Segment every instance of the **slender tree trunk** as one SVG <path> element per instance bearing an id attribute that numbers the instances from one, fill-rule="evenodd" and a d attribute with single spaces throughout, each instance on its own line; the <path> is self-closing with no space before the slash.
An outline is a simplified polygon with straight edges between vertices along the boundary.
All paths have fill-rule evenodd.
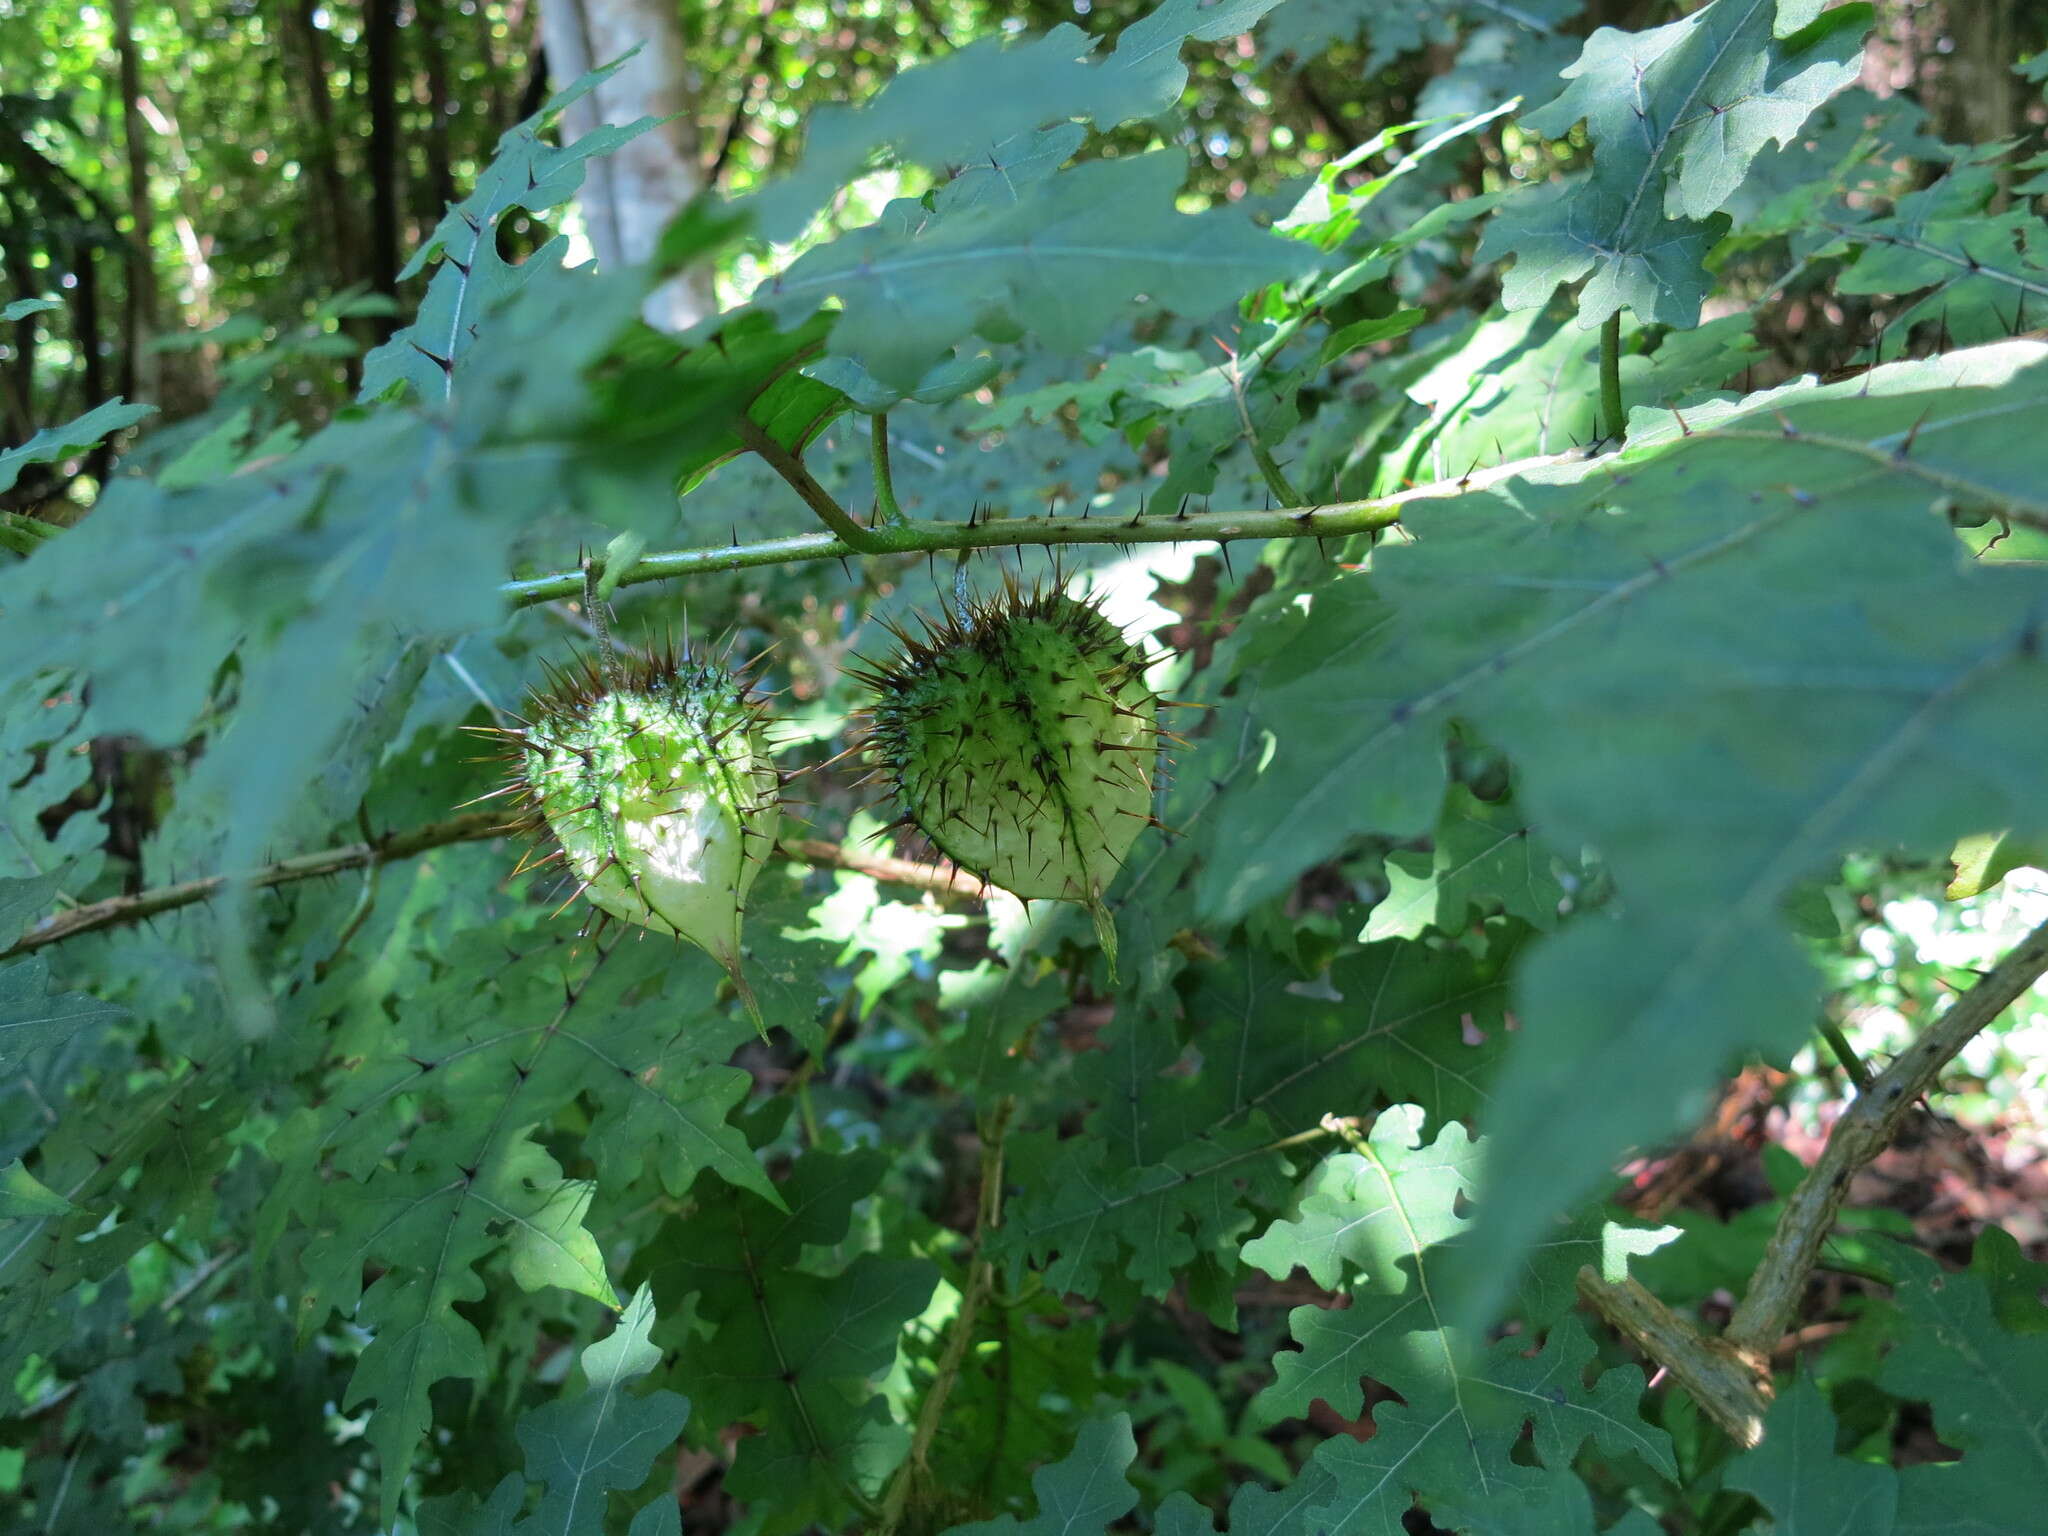
<path id="1" fill-rule="evenodd" d="M 490 81 L 490 121 L 501 131 L 533 114 L 515 110 L 522 92 L 507 89 L 506 82 L 516 60 L 525 57 L 530 73 L 537 73 L 545 83 L 538 18 L 527 0 L 510 0 L 504 9 L 502 35 L 507 39 L 509 58 L 500 57 L 497 42 L 499 30 L 487 7 L 476 6 L 477 23 L 481 30 L 481 49 Z"/>
<path id="2" fill-rule="evenodd" d="M 733 73 L 744 80 L 705 174 L 706 185 L 719 186 L 736 150 L 757 95 L 765 94 L 772 86 L 776 55 L 776 41 L 771 27 L 776 0 L 761 0 L 753 29 Z"/>
<path id="3" fill-rule="evenodd" d="M 83 407 L 90 408 L 108 397 L 102 353 L 97 253 L 92 244 L 81 242 L 75 257 L 76 286 L 72 291 L 74 322 L 82 365 Z M 103 482 L 114 457 L 110 441 L 101 441 L 84 460 L 88 474 Z"/>
<path id="4" fill-rule="evenodd" d="M 545 47 L 536 46 L 532 54 L 526 78 L 509 111 L 497 119 L 502 128 L 509 128 L 529 119 L 542 109 L 549 96 L 548 84 L 549 68 Z"/>
<path id="5" fill-rule="evenodd" d="M 640 51 L 626 67 L 568 109 L 565 134 L 574 139 L 603 124 L 631 122 L 646 114 L 668 120 L 610 154 L 591 160 L 580 201 L 596 258 L 607 267 L 647 260 L 673 216 L 704 188 L 694 91 L 674 0 L 542 0 L 542 35 L 556 89 L 639 46 Z M 683 330 L 716 309 L 709 267 L 700 267 L 676 276 L 649 297 L 644 313 L 650 324 L 669 331 Z"/>
<path id="6" fill-rule="evenodd" d="M 133 0 L 112 0 L 113 38 L 117 53 L 127 167 L 129 219 L 120 392 L 131 399 L 139 395 L 153 400 L 160 394 L 158 373 L 148 344 L 158 324 L 158 295 L 153 242 L 154 212 L 151 188 L 150 139 L 140 106 L 142 93 L 139 57 L 134 35 Z"/>
<path id="7" fill-rule="evenodd" d="M 446 9 L 448 0 L 416 0 L 420 60 L 428 114 L 424 142 L 427 173 L 423 183 L 420 212 L 429 228 L 456 198 L 449 136 L 451 99 L 448 65 L 449 34 Z"/>
<path id="8" fill-rule="evenodd" d="M 208 330 L 225 318 L 216 306 L 217 282 L 211 266 L 212 238 L 198 233 L 207 218 L 200 176 L 196 173 L 177 115 L 147 92 L 138 99 L 138 107 L 158 146 L 157 162 L 176 191 L 167 213 L 182 262 L 181 279 L 185 293 L 169 322 L 181 329 Z M 220 346 L 209 341 L 199 347 L 156 358 L 155 392 L 147 397 L 173 419 L 203 409 L 217 395 Z"/>
<path id="9" fill-rule="evenodd" d="M 396 301 L 400 243 L 399 217 L 401 168 L 397 112 L 397 0 L 364 0 L 365 84 L 369 122 L 368 165 L 370 188 L 370 244 L 367 272 L 372 288 Z M 378 328 L 387 334 L 394 323 L 387 319 Z"/>
<path id="10" fill-rule="evenodd" d="M 1946 8 L 1947 30 L 1954 46 L 1943 62 L 1942 108 L 1939 118 L 1945 136 L 1960 143 L 1989 144 L 2015 137 L 2023 130 L 2021 84 L 2013 68 L 2020 54 L 2014 4 L 2009 0 L 1952 0 Z M 2010 185 L 2010 161 L 2000 180 Z"/>
<path id="11" fill-rule="evenodd" d="M 13 354 L 7 365 L 7 386 L 0 416 L 0 440 L 12 446 L 22 443 L 37 430 L 33 394 L 38 317 L 31 314 L 13 323 Z M 30 297 L 38 295 L 37 279 L 20 242 L 11 242 L 3 249 L 8 280 L 17 296 Z M 26 221 L 24 209 L 10 198 L 0 210 L 20 228 Z"/>
<path id="12" fill-rule="evenodd" d="M 345 288 L 361 276 L 338 155 L 330 78 L 323 33 L 315 21 L 318 0 L 290 0 L 287 30 L 298 56 L 292 71 L 302 81 L 306 108 L 303 159 L 311 191 L 309 225 L 320 245 L 333 287 Z"/>

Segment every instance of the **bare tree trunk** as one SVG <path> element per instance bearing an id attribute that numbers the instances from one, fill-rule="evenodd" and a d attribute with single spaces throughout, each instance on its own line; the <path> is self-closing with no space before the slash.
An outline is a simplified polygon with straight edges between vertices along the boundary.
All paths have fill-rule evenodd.
<path id="1" fill-rule="evenodd" d="M 112 0 L 113 35 L 118 61 L 128 179 L 129 234 L 126 262 L 120 390 L 126 397 L 157 399 L 160 381 L 149 344 L 158 324 L 158 296 L 153 247 L 154 213 L 150 182 L 150 143 L 140 104 L 142 92 L 138 52 L 134 38 L 133 0 Z"/>
<path id="2" fill-rule="evenodd" d="M 772 88 L 777 46 L 772 26 L 776 0 L 760 0 L 754 27 L 732 74 L 743 81 L 714 153 L 706 168 L 705 179 L 708 186 L 717 187 L 730 164 L 758 96 L 763 96 Z"/>
<path id="3" fill-rule="evenodd" d="M 474 7 L 480 33 L 482 54 L 491 84 L 489 96 L 490 122 L 501 131 L 533 114 L 514 110 L 523 92 L 508 90 L 505 85 L 511 62 L 524 57 L 530 71 L 541 74 L 543 96 L 546 76 L 538 68 L 542 51 L 537 15 L 532 14 L 529 0 L 509 0 L 502 13 L 502 27 L 485 6 Z M 497 40 L 502 35 L 506 41 L 506 55 L 501 59 Z"/>
<path id="4" fill-rule="evenodd" d="M 697 143 L 696 101 L 674 0 L 542 0 L 542 36 L 551 74 L 557 89 L 638 46 L 640 51 L 620 72 L 568 109 L 565 134 L 575 138 L 603 124 L 630 122 L 646 115 L 670 119 L 608 155 L 591 160 L 580 201 L 596 258 L 606 266 L 642 262 L 652 255 L 667 224 L 705 186 Z M 650 323 L 668 332 L 685 329 L 716 309 L 710 268 L 702 266 L 678 275 L 649 297 L 643 313 Z"/>
<path id="5" fill-rule="evenodd" d="M 317 0 L 292 0 L 286 9 L 285 33 L 296 55 L 289 73 L 301 82 L 305 101 L 303 162 L 306 172 L 309 228 L 319 248 L 315 259 L 324 262 L 330 284 L 339 291 L 359 280 L 363 270 L 339 159 L 334 122 L 332 90 L 323 31 L 316 23 Z M 350 321 L 345 328 L 365 347 L 378 339 L 373 327 L 365 321 Z M 360 378 L 360 358 L 350 357 L 344 366 L 351 395 Z"/>
<path id="6" fill-rule="evenodd" d="M 494 119 L 503 128 L 509 128 L 530 119 L 542 109 L 549 97 L 548 82 L 548 63 L 545 48 L 537 45 L 531 55 L 526 77 L 509 112 Z"/>
<path id="7" fill-rule="evenodd" d="M 427 227 L 431 228 L 456 198 L 449 135 L 451 101 L 448 56 L 447 0 L 416 0 L 415 10 L 419 26 L 420 58 L 428 115 L 424 144 L 427 172 L 422 188 L 419 210 Z"/>
<path id="8" fill-rule="evenodd" d="M 38 430 L 33 395 L 38 317 L 32 313 L 14 322 L 12 356 L 7 365 L 5 397 L 0 402 L 0 440 L 12 446 L 24 442 Z M 39 284 L 24 247 L 18 242 L 10 242 L 0 254 L 6 268 L 6 275 L 15 293 L 23 297 L 37 296 Z M 24 207 L 10 199 L 0 206 L 0 211 L 19 226 L 27 223 Z"/>
<path id="9" fill-rule="evenodd" d="M 216 305 L 217 282 L 211 264 L 213 240 L 198 233 L 206 218 L 203 178 L 196 172 L 175 110 L 145 92 L 136 103 L 158 146 L 157 160 L 175 191 L 168 221 L 182 258 L 181 285 L 184 291 L 170 316 L 162 315 L 165 296 L 159 288 L 159 318 L 180 330 L 210 330 L 225 318 Z M 166 419 L 175 419 L 204 409 L 218 393 L 219 344 L 211 342 L 156 358 L 155 390 L 146 398 L 163 409 Z M 166 84 L 165 103 L 174 100 Z"/>
<path id="10" fill-rule="evenodd" d="M 2013 4 L 2008 0 L 1965 0 L 1947 5 L 1946 18 L 1953 49 L 1945 58 L 1940 123 L 1944 136 L 1961 143 L 1988 144 L 2015 137 L 2024 127 L 2019 80 L 2013 69 L 2020 52 Z"/>
<path id="11" fill-rule="evenodd" d="M 97 251 L 90 242 L 81 240 L 75 259 L 76 286 L 72 291 L 74 324 L 82 363 L 83 409 L 91 408 L 108 396 L 101 351 Z M 86 472 L 103 483 L 114 458 L 111 439 L 99 441 L 84 461 Z"/>
<path id="12" fill-rule="evenodd" d="M 399 233 L 400 177 L 396 90 L 397 0 L 367 0 L 364 7 L 365 81 L 370 129 L 368 146 L 371 201 L 371 240 L 367 272 L 373 289 L 396 300 L 400 237 Z M 387 319 L 379 328 L 387 333 L 394 323 Z"/>

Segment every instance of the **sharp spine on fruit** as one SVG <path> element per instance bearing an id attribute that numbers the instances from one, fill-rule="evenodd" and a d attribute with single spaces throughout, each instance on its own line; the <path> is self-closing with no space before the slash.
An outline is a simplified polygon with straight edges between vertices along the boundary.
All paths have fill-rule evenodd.
<path id="1" fill-rule="evenodd" d="M 692 941 L 722 964 L 757 1028 L 767 1028 L 741 966 L 740 923 L 745 897 L 779 830 L 780 774 L 769 760 L 761 706 L 745 682 L 717 660 L 699 659 L 671 639 L 656 653 L 618 655 L 594 589 L 587 592 L 600 655 L 579 658 L 573 668 L 546 664 L 548 684 L 531 697 L 532 722 L 521 731 L 498 730 L 515 789 L 529 802 L 516 825 L 557 846 L 543 854 L 538 846 L 521 859 L 515 875 L 562 860 L 574 888 L 557 912 L 587 897 L 600 923 L 611 918 Z"/>
<path id="2" fill-rule="evenodd" d="M 1116 936 L 1103 896 L 1137 833 L 1152 822 L 1153 773 L 1148 760 L 1158 754 L 1157 700 L 1143 681 L 1144 656 L 1094 602 L 1074 599 L 1054 585 L 1027 593 L 1007 572 L 1002 594 L 976 604 L 957 586 L 952 611 L 915 638 L 901 625 L 890 626 L 901 651 L 887 667 L 866 663 L 854 672 L 875 691 L 866 745 L 871 762 L 894 783 L 910 818 L 957 864 L 1024 899 L 1068 899 L 1088 906 L 1114 975 Z"/>

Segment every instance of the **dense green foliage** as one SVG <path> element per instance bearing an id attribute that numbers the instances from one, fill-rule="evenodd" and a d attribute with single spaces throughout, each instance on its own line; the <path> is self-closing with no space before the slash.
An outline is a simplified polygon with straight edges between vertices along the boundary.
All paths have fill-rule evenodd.
<path id="1" fill-rule="evenodd" d="M 1780 1154 L 1743 1221 L 1648 1217 L 1616 1202 L 1615 1168 L 1688 1132 L 1728 1071 L 1761 1060 L 1828 1087 L 1809 1045 L 1852 992 L 1888 901 L 1986 893 L 2048 843 L 2048 347 L 2027 333 L 2048 302 L 2039 145 L 1945 144 L 1909 100 L 1856 86 L 1868 5 L 1717 0 L 1655 27 L 1588 30 L 1577 5 L 1165 0 L 1148 14 L 992 34 L 897 74 L 675 221 L 657 271 L 568 264 L 563 208 L 627 127 L 562 144 L 557 100 L 504 134 L 418 248 L 410 320 L 360 358 L 354 405 L 311 410 L 289 338 L 242 382 L 107 468 L 88 513 L 0 523 L 0 1524 L 43 1531 L 673 1532 L 699 1530 L 1324 1536 L 2048 1532 L 2048 1271 L 1994 1226 L 1947 1267 L 1892 1212 L 1842 1211 L 1808 1299 L 1826 1332 L 1764 1341 L 1760 1442 L 1661 1379 L 1582 1296 L 1639 1282 L 1681 1314 L 1725 1322 L 1803 1172 Z M 748 876 L 740 957 L 767 1039 L 712 954 L 589 916 L 557 868 L 514 870 L 476 743 L 603 626 L 628 647 L 724 636 L 759 664 L 787 784 L 777 853 Z M 1150 799 L 1127 768 L 1099 802 L 1140 824 L 1097 913 L 906 865 L 932 851 L 860 775 L 890 629 L 945 632 L 1038 580 L 1085 587 L 1151 662 L 1143 685 L 1107 627 L 1082 759 L 1136 702 L 1176 736 Z M 1237 143 L 1249 82 L 1331 61 L 1417 80 L 1413 114 L 1274 168 Z M 0 456 L 0 494 L 42 468 L 53 500 L 144 408 L 86 401 Z M 670 270 L 765 274 L 749 299 L 680 338 L 641 323 L 641 298 Z M 1895 954 L 1880 980 L 1904 1018 L 1971 979 Z M 976 698 L 1063 686 L 990 646 Z M 1029 825 L 988 783 L 988 827 Z M 6 321 L 55 315 L 25 284 Z M 921 741 L 919 784 L 955 769 Z M 1808 324 L 1799 359 L 1765 344 Z"/>

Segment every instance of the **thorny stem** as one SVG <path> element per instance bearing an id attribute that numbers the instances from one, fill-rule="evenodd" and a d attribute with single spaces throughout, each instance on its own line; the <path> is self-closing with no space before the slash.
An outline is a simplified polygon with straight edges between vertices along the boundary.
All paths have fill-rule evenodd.
<path id="1" fill-rule="evenodd" d="M 973 1340 L 980 1309 L 994 1288 L 994 1265 L 983 1253 L 989 1235 L 1000 1226 L 1006 1136 L 1018 1104 L 1013 1094 L 1001 1099 L 981 1128 L 980 1182 L 968 1280 L 932 1381 L 924 1395 L 908 1456 L 895 1474 L 884 1497 L 878 1536 L 896 1536 L 917 1486 L 930 1481 L 929 1454 L 943 1420 L 945 1407 Z"/>
<path id="2" fill-rule="evenodd" d="M 137 922 L 165 912 L 208 901 L 236 879 L 256 888 L 268 888 L 357 869 L 378 867 L 448 845 L 499 838 L 512 832 L 502 812 L 476 812 L 372 839 L 293 857 L 240 876 L 214 875 L 83 905 L 46 918 L 0 948 L 0 962 L 89 933 Z M 778 843 L 774 854 L 791 862 L 848 870 L 886 883 L 910 886 L 937 894 L 976 898 L 985 896 L 988 888 L 976 878 L 950 865 L 929 865 L 890 856 L 866 854 L 840 844 L 808 839 Z"/>
<path id="3" fill-rule="evenodd" d="M 1786 1202 L 1775 1232 L 1723 1336 L 1705 1335 L 1634 1281 L 1608 1282 L 1589 1267 L 1579 1272 L 1578 1289 L 1604 1317 L 1691 1392 L 1703 1411 L 1745 1448 L 1760 1443 L 1771 1380 L 1771 1357 L 1795 1314 L 1854 1175 L 1889 1145 L 1900 1124 L 1963 1047 L 2048 971 L 2048 921 L 2020 942 L 1860 1093 L 1833 1126 L 1822 1153 Z"/>
<path id="4" fill-rule="evenodd" d="M 411 857 L 441 846 L 496 838 L 506 831 L 502 812 L 477 812 L 385 836 L 375 842 L 344 845 L 279 861 L 243 877 L 252 888 L 267 888 Z M 36 923 L 0 951 L 3 960 L 91 932 L 144 920 L 160 913 L 207 901 L 229 883 L 230 875 L 214 875 L 79 906 Z"/>
<path id="5" fill-rule="evenodd" d="M 877 542 L 872 531 L 863 527 L 815 480 L 798 456 L 788 450 L 744 414 L 736 418 L 735 429 L 743 444 L 769 464 L 791 486 L 832 533 L 851 552 L 865 554 L 887 553 L 887 546 Z"/>
<path id="6" fill-rule="evenodd" d="M 1829 1019 L 1823 1019 L 1818 1026 L 1820 1034 L 1859 1093 L 1867 1092 L 1871 1085 L 1871 1076 L 1868 1068 L 1838 1025 Z"/>
<path id="7" fill-rule="evenodd" d="M 1299 504 L 1303 499 L 1261 438 L 1247 416 L 1244 423 L 1247 441 L 1262 478 L 1274 495 L 1286 503 Z"/>
<path id="8" fill-rule="evenodd" d="M 600 564 L 587 556 L 582 563 L 584 582 L 583 599 L 586 616 L 593 628 L 598 645 L 600 663 L 607 683 L 615 693 L 625 692 L 625 681 L 616 650 L 611 637 L 605 599 L 599 590 Z"/>
<path id="9" fill-rule="evenodd" d="M 1423 485 L 1386 497 L 1260 511 L 1188 513 L 1178 510 L 1153 514 L 972 519 L 959 523 L 922 520 L 900 526 L 864 530 L 863 548 L 822 533 L 647 554 L 619 575 L 619 586 L 784 563 L 875 553 L 910 555 L 1006 547 L 1087 544 L 1220 543 L 1281 538 L 1336 538 L 1394 527 L 1408 503 L 1482 490 L 1548 466 L 1584 461 L 1586 454 L 1570 452 L 1534 457 Z M 1720 427 L 1691 434 L 1721 442 L 1777 442 L 1794 439 L 1818 450 L 1863 460 L 1883 472 L 1918 480 L 1977 506 L 1990 498 L 2008 521 L 2048 531 L 2048 501 L 2011 485 L 1994 488 L 1911 453 L 1910 433 L 1871 442 L 1788 427 Z M 515 609 L 577 594 L 582 589 L 580 569 L 502 583 L 500 592 Z"/>
<path id="10" fill-rule="evenodd" d="M 1283 504 L 1297 505 L 1304 501 L 1262 438 L 1250 416 L 1248 403 L 1242 390 L 1233 377 L 1233 396 L 1239 415 L 1243 437 L 1268 488 Z"/>
<path id="11" fill-rule="evenodd" d="M 1753 1448 L 1762 1441 L 1770 1370 L 1768 1358 L 1742 1357 L 1727 1340 L 1705 1335 L 1632 1277 L 1609 1283 L 1590 1265 L 1579 1271 L 1576 1288 L 1604 1319 L 1665 1370 L 1687 1391 L 1706 1415 L 1744 1449 Z"/>
<path id="12" fill-rule="evenodd" d="M 1603 323 L 1600 340 L 1600 372 L 1601 414 L 1604 430 L 1608 438 L 1617 443 L 1624 441 L 1626 436 L 1626 423 L 1620 373 L 1620 340 L 1621 316 L 1618 310 Z"/>
<path id="13" fill-rule="evenodd" d="M 1074 544 L 1123 545 L 1305 538 L 1335 539 L 1394 526 L 1409 503 L 1478 491 L 1547 464 L 1572 462 L 1583 455 L 1563 454 L 1527 459 L 1378 498 L 1252 511 L 1190 513 L 1042 515 L 949 522 L 928 520 L 864 530 L 868 547 L 861 550 L 827 534 L 815 532 L 773 539 L 648 554 L 618 576 L 619 586 L 769 565 L 871 553 L 911 555 L 996 548 Z M 506 582 L 499 589 L 515 608 L 575 595 L 582 589 L 579 570 Z"/>
<path id="14" fill-rule="evenodd" d="M 1258 469 L 1270 492 L 1285 505 L 1301 505 L 1304 499 L 1293 485 L 1261 436 L 1251 416 L 1247 392 L 1248 385 L 1267 359 L 1289 340 L 1309 311 L 1305 310 L 1303 316 L 1283 325 L 1257 350 L 1243 359 L 1232 356 L 1224 369 L 1240 425 L 1240 435 L 1249 448 Z"/>
<path id="15" fill-rule="evenodd" d="M 894 490 L 886 412 L 878 412 L 871 416 L 871 457 L 877 509 L 877 522 L 887 525 L 904 526 L 910 522 L 898 502 Z"/>
<path id="16" fill-rule="evenodd" d="M 1832 1127 L 1824 1150 L 1786 1203 L 1770 1243 L 1726 1331 L 1729 1341 L 1744 1350 L 1770 1350 L 1790 1323 L 1853 1177 L 1890 1143 L 1904 1119 L 1960 1050 L 2048 971 L 2048 922 L 2042 923 L 1957 1000 L 1848 1107 Z"/>
<path id="17" fill-rule="evenodd" d="M 1947 263 L 1976 277 L 2002 283 L 2021 293 L 2048 299 L 2048 284 L 2032 281 L 2018 273 L 1988 265 L 1973 254 L 1900 234 L 1876 232 L 1867 229 L 1820 221 L 1823 228 L 1846 240 L 1863 241 L 1908 250 L 1918 255 Z"/>

